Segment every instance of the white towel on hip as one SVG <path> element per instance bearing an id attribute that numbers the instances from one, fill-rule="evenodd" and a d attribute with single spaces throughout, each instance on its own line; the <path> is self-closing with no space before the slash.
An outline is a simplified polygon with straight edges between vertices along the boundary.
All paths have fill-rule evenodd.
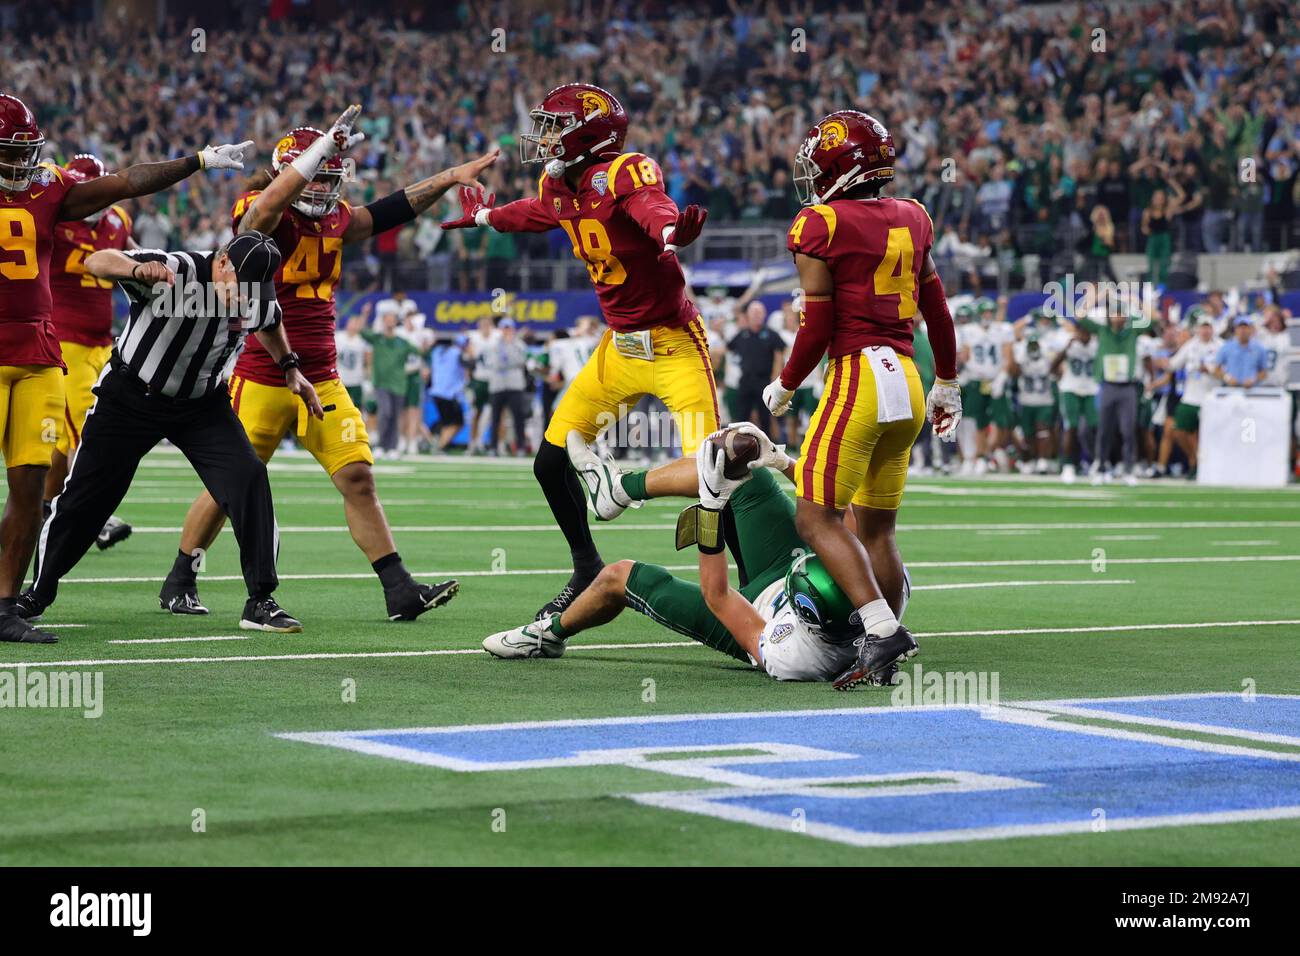
<path id="1" fill-rule="evenodd" d="M 872 346 L 863 350 L 871 366 L 877 392 L 877 422 L 881 424 L 913 419 L 913 413 L 909 384 L 901 360 L 893 348 L 886 346 Z"/>

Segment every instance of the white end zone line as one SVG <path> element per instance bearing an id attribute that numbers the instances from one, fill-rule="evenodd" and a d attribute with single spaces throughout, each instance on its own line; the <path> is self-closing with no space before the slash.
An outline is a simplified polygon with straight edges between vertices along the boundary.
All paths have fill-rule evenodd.
<path id="1" fill-rule="evenodd" d="M 207 657 L 116 659 L 93 659 L 50 661 L 34 660 L 0 663 L 0 669 L 13 668 L 212 663 L 389 658 L 482 655 L 487 653 L 478 648 L 449 648 L 402 651 L 335 652 Z M 920 632 L 915 635 L 919 640 L 936 637 L 1046 635 L 1064 633 L 1121 633 L 1157 630 L 1167 631 L 1243 627 L 1299 626 L 1300 619 L 1267 620 L 1142 624 L 1068 628 L 1038 628 Z M 569 651 L 681 648 L 705 648 L 691 639 L 657 642 L 575 644 L 568 647 Z"/>

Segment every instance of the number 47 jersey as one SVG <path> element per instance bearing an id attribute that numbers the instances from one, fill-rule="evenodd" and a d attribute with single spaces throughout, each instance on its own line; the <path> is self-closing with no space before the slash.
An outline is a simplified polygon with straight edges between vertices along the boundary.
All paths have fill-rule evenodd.
<path id="1" fill-rule="evenodd" d="M 933 228 L 929 215 L 918 201 L 907 199 L 879 198 L 875 199 L 842 199 L 807 207 L 796 216 L 787 235 L 788 250 L 826 261 L 834 280 L 834 328 L 828 354 L 832 359 L 872 346 L 890 346 L 902 355 L 913 356 L 913 322 L 916 317 L 920 275 L 933 243 Z"/>
<path id="2" fill-rule="evenodd" d="M 292 208 L 287 209 L 271 235 L 281 255 L 281 264 L 275 283 L 277 298 L 282 310 L 284 327 L 291 346 L 301 357 L 303 375 L 312 383 L 337 378 L 335 336 L 336 326 L 335 291 L 342 268 L 343 235 L 352 218 L 351 206 L 340 200 L 335 209 L 319 219 L 313 219 Z M 234 371 L 235 375 L 264 385 L 285 386 L 284 375 L 255 336 L 249 336 Z M 238 230 L 240 221 L 260 192 L 254 191 L 239 197 L 232 210 L 232 228 Z"/>

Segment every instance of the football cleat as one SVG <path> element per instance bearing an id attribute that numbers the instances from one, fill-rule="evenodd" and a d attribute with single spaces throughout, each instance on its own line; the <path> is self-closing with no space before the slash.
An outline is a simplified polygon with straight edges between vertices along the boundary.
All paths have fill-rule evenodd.
<path id="1" fill-rule="evenodd" d="M 281 633 L 297 633 L 303 630 L 301 622 L 293 618 L 277 604 L 273 597 L 268 596 L 260 599 L 250 597 L 246 603 L 239 625 L 241 629 L 257 630 Z"/>
<path id="2" fill-rule="evenodd" d="M 37 622 L 42 616 L 44 608 L 40 605 L 33 592 L 29 589 L 18 596 L 14 601 L 13 612 L 22 619 L 31 622 Z"/>
<path id="3" fill-rule="evenodd" d="M 611 521 L 618 517 L 630 506 L 634 504 L 623 489 L 620 480 L 621 473 L 610 455 L 598 455 L 586 442 L 578 431 L 573 430 L 566 437 L 566 448 L 571 465 L 585 486 L 590 507 L 600 521 Z"/>
<path id="4" fill-rule="evenodd" d="M 199 601 L 196 585 L 178 585 L 166 580 L 159 595 L 160 608 L 173 614 L 184 615 L 207 615 L 210 611 Z"/>
<path id="5" fill-rule="evenodd" d="M 558 658 L 563 655 L 568 639 L 557 637 L 551 629 L 560 616 L 554 614 L 543 620 L 538 620 L 514 629 L 494 634 L 483 640 L 482 647 L 492 656 L 503 659 Z"/>
<path id="6" fill-rule="evenodd" d="M 0 642 L 5 642 L 35 644 L 50 644 L 57 643 L 58 639 L 54 635 L 36 628 L 17 614 L 0 611 Z"/>
<path id="7" fill-rule="evenodd" d="M 866 635 L 853 642 L 858 649 L 855 664 L 835 678 L 832 684 L 835 690 L 847 690 L 870 679 L 878 673 L 884 672 L 890 665 L 897 664 L 916 655 L 919 651 L 916 641 L 905 627 L 900 625 L 893 635 L 886 637 Z"/>
<path id="8" fill-rule="evenodd" d="M 431 585 L 426 585 L 411 580 L 401 585 L 384 591 L 389 621 L 410 621 L 415 619 L 426 611 L 446 604 L 459 592 L 459 584 L 455 579 Z"/>
<path id="9" fill-rule="evenodd" d="M 96 545 L 101 550 L 105 550 L 130 537 L 133 529 L 131 525 L 112 515 L 106 522 L 96 538 Z"/>
<path id="10" fill-rule="evenodd" d="M 563 613 L 594 580 L 600 569 L 594 573 L 581 575 L 576 570 L 569 580 L 556 596 L 539 610 L 535 616 L 534 621 L 546 620 L 550 615 Z"/>

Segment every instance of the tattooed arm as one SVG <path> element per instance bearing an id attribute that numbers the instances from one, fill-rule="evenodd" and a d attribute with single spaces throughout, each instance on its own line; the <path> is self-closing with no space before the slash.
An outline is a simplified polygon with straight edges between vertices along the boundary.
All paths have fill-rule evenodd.
<path id="1" fill-rule="evenodd" d="M 353 217 L 343 236 L 344 243 L 359 242 L 377 233 L 381 233 L 409 221 L 429 208 L 455 184 L 481 187 L 476 177 L 497 161 L 500 149 L 494 149 L 479 158 L 441 172 L 410 185 L 406 188 L 353 211 Z"/>
<path id="2" fill-rule="evenodd" d="M 78 183 L 69 188 L 64 197 L 60 212 L 61 221 L 80 220 L 121 200 L 152 194 L 169 187 L 202 169 L 243 169 L 242 152 L 253 143 L 249 141 L 241 144 L 206 147 L 199 153 L 179 159 L 161 162 L 140 164 L 89 181 Z"/>

